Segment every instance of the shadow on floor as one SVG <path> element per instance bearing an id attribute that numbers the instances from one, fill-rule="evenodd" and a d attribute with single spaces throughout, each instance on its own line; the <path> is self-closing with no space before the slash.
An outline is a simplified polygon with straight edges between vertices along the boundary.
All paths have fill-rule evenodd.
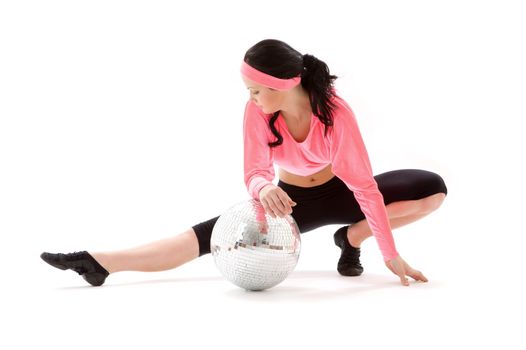
<path id="1" fill-rule="evenodd" d="M 281 283 L 269 289 L 261 291 L 248 291 L 231 284 L 232 288 L 224 291 L 225 296 L 248 301 L 267 301 L 271 302 L 282 301 L 294 301 L 323 300 L 330 298 L 348 298 L 353 295 L 392 288 L 407 288 L 400 285 L 398 277 L 393 275 L 365 273 L 360 276 L 354 277 L 341 276 L 333 270 L 313 270 L 311 271 L 294 271 Z M 112 283 L 109 279 L 101 288 L 119 288 L 139 285 L 158 284 L 172 284 L 176 283 L 191 284 L 203 282 L 229 283 L 223 276 L 200 276 L 198 277 L 182 277 L 137 281 L 121 283 Z M 435 281 L 424 283 L 415 281 L 410 278 L 410 288 L 433 288 L 440 287 L 442 283 Z M 67 287 L 57 288 L 61 290 L 70 290 L 92 288 L 92 286 L 87 285 L 80 287 Z"/>

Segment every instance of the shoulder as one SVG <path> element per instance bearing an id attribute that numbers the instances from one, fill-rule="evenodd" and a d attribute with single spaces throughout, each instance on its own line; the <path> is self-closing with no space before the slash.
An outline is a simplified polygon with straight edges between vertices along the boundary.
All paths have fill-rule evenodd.
<path id="1" fill-rule="evenodd" d="M 244 132 L 249 135 L 256 134 L 261 134 L 262 131 L 266 136 L 267 138 L 271 139 L 271 131 L 269 126 L 269 122 L 271 115 L 265 114 L 253 101 L 249 100 L 245 106 L 245 110 L 244 114 L 243 123 Z"/>
<path id="2" fill-rule="evenodd" d="M 253 120 L 263 120 L 268 121 L 270 116 L 264 113 L 252 100 L 248 100 L 245 106 L 245 110 L 244 115 L 246 121 L 248 119 Z"/>
<path id="3" fill-rule="evenodd" d="M 331 99 L 331 100 L 335 106 L 334 110 L 334 114 L 343 115 L 350 114 L 354 116 L 353 110 L 352 109 L 345 99 L 344 99 L 336 92 L 335 92 Z"/>
<path id="4" fill-rule="evenodd" d="M 351 127 L 352 125 L 356 123 L 356 119 L 354 113 L 352 109 L 345 99 L 342 98 L 339 94 L 335 93 L 331 99 L 332 104 L 333 103 L 334 107 L 332 117 L 333 115 L 333 125 L 334 129 L 338 130 L 338 129 Z"/>

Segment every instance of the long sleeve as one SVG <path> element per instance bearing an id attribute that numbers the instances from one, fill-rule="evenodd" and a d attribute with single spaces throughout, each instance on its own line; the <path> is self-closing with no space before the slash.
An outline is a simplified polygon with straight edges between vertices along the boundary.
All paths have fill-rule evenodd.
<path id="1" fill-rule="evenodd" d="M 270 135 L 270 131 L 267 120 L 264 113 L 250 100 L 246 103 L 243 126 L 244 152 L 244 179 L 249 195 L 253 198 L 259 200 L 259 191 L 265 186 L 274 180 L 275 174 L 273 163 L 273 151 L 268 145 Z"/>
<path id="2" fill-rule="evenodd" d="M 347 104 L 343 103 L 342 107 L 334 118 L 330 150 L 333 173 L 341 179 L 354 193 L 356 199 L 378 244 L 385 261 L 398 257 L 383 197 L 373 176 L 370 160 L 355 117 L 351 109 Z"/>

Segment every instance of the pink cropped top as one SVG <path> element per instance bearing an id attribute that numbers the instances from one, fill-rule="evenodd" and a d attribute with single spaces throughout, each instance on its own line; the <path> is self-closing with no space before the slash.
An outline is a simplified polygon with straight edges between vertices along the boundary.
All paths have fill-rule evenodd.
<path id="1" fill-rule="evenodd" d="M 398 257 L 382 195 L 373 176 L 371 165 L 355 116 L 349 105 L 341 98 L 335 94 L 332 100 L 336 106 L 333 112 L 333 124 L 324 138 L 325 126 L 315 115 L 311 116 L 309 133 L 303 142 L 298 142 L 291 136 L 281 113 L 275 123 L 276 128 L 283 137 L 283 144 L 270 148 L 267 144 L 276 140 L 269 127 L 269 120 L 273 114 L 265 114 L 251 99 L 246 103 L 243 126 L 244 154 L 244 179 L 249 195 L 253 198 L 259 200 L 259 192 L 266 184 L 271 184 L 275 177 L 274 163 L 290 173 L 305 176 L 313 174 L 332 164 L 332 172 L 345 183 L 354 194 L 377 242 L 385 261 Z"/>

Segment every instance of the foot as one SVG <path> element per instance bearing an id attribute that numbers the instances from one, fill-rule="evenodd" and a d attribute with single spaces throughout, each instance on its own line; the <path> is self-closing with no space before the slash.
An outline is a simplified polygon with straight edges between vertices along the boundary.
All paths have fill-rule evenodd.
<path id="1" fill-rule="evenodd" d="M 362 274 L 363 268 L 359 261 L 360 253 L 360 248 L 358 248 L 351 246 L 348 240 L 347 235 L 348 225 L 337 230 L 334 235 L 334 241 L 336 245 L 341 248 L 341 255 L 337 266 L 337 270 L 341 275 L 346 276 L 358 276 Z"/>
<path id="2" fill-rule="evenodd" d="M 89 283 L 94 286 L 98 286 L 102 285 L 109 274 L 107 270 L 102 267 L 89 253 L 85 251 L 77 252 L 65 254 L 60 253 L 56 254 L 44 252 L 40 256 L 44 261 L 53 266 L 62 270 L 70 269 L 76 272 L 84 278 Z"/>

